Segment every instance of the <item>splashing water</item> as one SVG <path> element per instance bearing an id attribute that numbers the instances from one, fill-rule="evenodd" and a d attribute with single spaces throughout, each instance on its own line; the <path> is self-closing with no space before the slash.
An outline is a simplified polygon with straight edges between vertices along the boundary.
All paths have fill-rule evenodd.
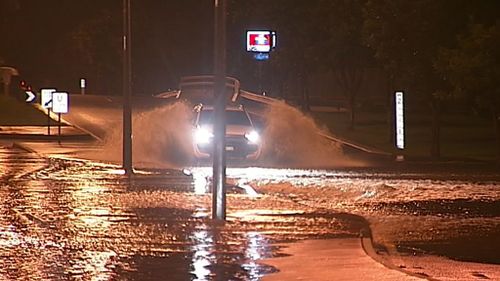
<path id="1" fill-rule="evenodd" d="M 327 129 L 322 129 L 316 124 L 312 118 L 306 115 L 299 110 L 281 101 L 271 105 L 265 113 L 266 127 L 263 133 L 264 137 L 262 161 L 273 165 L 291 167 L 332 167 L 350 165 L 356 164 L 343 154 L 341 147 L 337 144 L 324 138 L 317 133 L 321 132 L 326 133 Z"/>
<path id="2" fill-rule="evenodd" d="M 189 163 L 192 157 L 192 107 L 187 102 L 181 101 L 148 111 L 139 113 L 133 117 L 132 123 L 133 129 L 133 157 L 134 165 L 145 166 L 152 166 L 166 168 L 177 167 L 185 165 Z M 105 152 L 110 160 L 115 161 L 121 160 L 122 136 L 122 128 L 118 126 L 105 138 Z"/>
<path id="3" fill-rule="evenodd" d="M 350 166 L 359 165 L 344 155 L 340 146 L 318 134 L 320 132 L 326 133 L 327 129 L 322 129 L 315 124 L 314 120 L 297 109 L 283 102 L 277 102 L 269 106 L 262 117 L 265 119 L 263 133 L 263 148 L 261 157 L 256 164 L 260 166 L 324 168 L 329 167 Z M 180 101 L 147 111 L 135 114 L 133 120 L 133 156 L 134 166 L 165 168 L 175 168 L 193 164 L 192 127 L 192 107 L 187 101 Z M 105 139 L 104 157 L 112 161 L 121 161 L 121 155 L 122 139 L 121 126 L 116 126 Z"/>

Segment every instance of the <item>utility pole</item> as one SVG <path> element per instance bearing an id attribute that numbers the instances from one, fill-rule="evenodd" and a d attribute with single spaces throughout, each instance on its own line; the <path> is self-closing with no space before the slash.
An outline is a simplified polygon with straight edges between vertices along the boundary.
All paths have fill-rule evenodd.
<path id="1" fill-rule="evenodd" d="M 131 29 L 130 0 L 123 0 L 123 81 L 122 79 L 123 85 L 123 168 L 128 175 L 133 174 L 132 159 L 132 129 L 131 106 Z"/>
<path id="2" fill-rule="evenodd" d="M 214 140 L 213 163 L 212 210 L 212 219 L 219 220 L 225 221 L 226 217 L 226 166 L 225 143 L 225 134 L 226 128 L 225 119 L 226 100 L 227 102 L 226 91 L 226 33 L 226 0 L 215 0 L 214 49 L 214 89 L 213 93 L 215 102 L 214 107 Z"/>

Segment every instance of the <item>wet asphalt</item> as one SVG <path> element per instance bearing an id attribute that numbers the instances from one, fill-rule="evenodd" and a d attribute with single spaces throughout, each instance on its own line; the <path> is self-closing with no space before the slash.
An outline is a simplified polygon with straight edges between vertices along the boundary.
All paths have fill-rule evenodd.
<path id="1" fill-rule="evenodd" d="M 278 256 L 280 252 L 275 243 L 314 238 L 357 237 L 362 230 L 367 228 L 367 222 L 359 216 L 316 209 L 301 205 L 292 200 L 271 195 L 264 195 L 257 198 L 247 196 L 239 187 L 230 188 L 228 196 L 228 219 L 224 224 L 210 219 L 210 193 L 195 194 L 194 178 L 176 170 L 142 170 L 131 177 L 124 175 L 119 167 L 94 162 L 42 157 L 15 147 L 2 147 L 0 154 L 0 279 L 5 280 L 257 280 L 277 269 L 261 263 L 260 259 Z"/>

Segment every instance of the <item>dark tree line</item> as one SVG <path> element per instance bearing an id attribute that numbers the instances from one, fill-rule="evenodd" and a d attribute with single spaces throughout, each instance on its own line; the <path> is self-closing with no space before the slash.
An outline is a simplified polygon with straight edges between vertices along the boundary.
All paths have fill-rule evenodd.
<path id="1" fill-rule="evenodd" d="M 440 157 L 441 116 L 444 102 L 451 99 L 468 99 L 471 110 L 480 111 L 487 108 L 494 121 L 500 153 L 499 91 L 495 83 L 498 79 L 500 63 L 498 33 L 500 2 L 492 0 L 471 1 L 465 0 L 324 0 L 308 1 L 278 0 L 270 1 L 248 0 L 242 10 L 240 1 L 233 1 L 236 10 L 245 11 L 237 16 L 242 20 L 258 18 L 279 31 L 280 41 L 279 49 L 271 62 L 272 72 L 280 76 L 281 83 L 298 85 L 298 89 L 304 89 L 302 103 L 306 110 L 308 105 L 307 90 L 307 74 L 330 71 L 347 97 L 351 116 L 351 128 L 355 127 L 356 105 L 360 86 L 363 82 L 365 69 L 375 66 L 384 71 L 388 78 L 388 102 L 394 91 L 404 89 L 415 99 L 427 105 L 431 119 L 432 146 L 429 153 L 435 157 Z M 392 115 L 388 113 L 388 124 L 392 123 Z"/>

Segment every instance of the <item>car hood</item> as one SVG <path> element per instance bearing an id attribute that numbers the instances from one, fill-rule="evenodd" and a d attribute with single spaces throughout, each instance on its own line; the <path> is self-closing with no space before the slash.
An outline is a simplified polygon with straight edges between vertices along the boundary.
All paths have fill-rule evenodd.
<path id="1" fill-rule="evenodd" d="M 226 125 L 226 135 L 244 135 L 247 133 L 251 132 L 253 129 L 253 128 L 248 126 L 232 125 Z"/>
<path id="2" fill-rule="evenodd" d="M 226 124 L 226 135 L 237 136 L 243 136 L 247 133 L 252 132 L 250 131 L 255 130 L 252 127 L 248 126 L 236 125 L 232 125 L 228 124 L 227 126 Z M 205 125 L 206 126 L 202 126 L 213 133 L 213 126 L 211 125 Z"/>

